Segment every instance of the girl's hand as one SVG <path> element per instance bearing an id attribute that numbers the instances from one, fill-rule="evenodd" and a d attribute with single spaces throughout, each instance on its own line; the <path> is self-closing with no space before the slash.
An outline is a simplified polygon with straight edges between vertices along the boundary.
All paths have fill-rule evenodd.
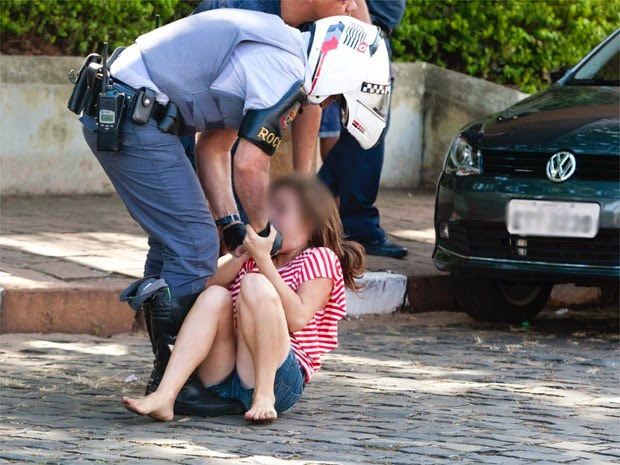
<path id="1" fill-rule="evenodd" d="M 277 231 L 272 224 L 271 227 L 269 236 L 265 238 L 258 235 L 251 225 L 246 225 L 246 235 L 243 244 L 246 252 L 254 259 L 257 264 L 266 262 L 264 261 L 271 261 L 271 256 L 270 256 L 272 247 L 277 234 Z"/>

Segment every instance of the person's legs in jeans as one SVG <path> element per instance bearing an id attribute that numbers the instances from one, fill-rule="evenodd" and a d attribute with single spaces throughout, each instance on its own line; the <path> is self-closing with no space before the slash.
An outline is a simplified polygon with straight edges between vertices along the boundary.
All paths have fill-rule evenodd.
<path id="1" fill-rule="evenodd" d="M 344 129 L 338 141 L 329 153 L 318 175 L 340 200 L 340 214 L 345 232 L 350 239 L 362 242 L 385 241 L 385 234 L 379 223 L 379 213 L 374 204 L 377 195 L 380 175 L 383 161 L 383 141 L 377 147 L 367 150 L 361 149 L 358 142 Z"/>
<path id="2" fill-rule="evenodd" d="M 362 242 L 368 254 L 403 258 L 408 250 L 389 241 L 385 232 L 380 225 L 379 211 L 374 205 L 378 192 L 384 157 L 386 128 L 378 145 L 365 151 L 350 133 L 343 129 L 338 140 L 328 154 L 318 174 L 321 179 L 339 199 L 339 210 L 345 233 L 350 239 Z M 389 113 L 387 124 L 389 128 Z"/>
<path id="3" fill-rule="evenodd" d="M 367 150 L 362 149 L 358 142 L 347 131 L 343 130 L 338 141 L 329 153 L 318 174 L 320 178 L 330 189 L 334 195 L 339 198 L 339 210 L 345 233 L 351 239 L 363 244 L 368 254 L 389 256 L 399 258 L 403 257 L 407 253 L 406 249 L 390 242 L 380 224 L 379 210 L 374 206 L 377 196 L 383 162 L 385 142 L 381 140 L 377 146 Z"/>

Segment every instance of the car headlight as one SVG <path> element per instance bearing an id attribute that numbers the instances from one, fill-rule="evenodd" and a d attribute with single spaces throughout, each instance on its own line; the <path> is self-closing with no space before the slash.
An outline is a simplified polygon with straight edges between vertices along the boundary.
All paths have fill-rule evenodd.
<path id="1" fill-rule="evenodd" d="M 444 172 L 449 175 L 466 176 L 480 174 L 481 170 L 480 164 L 481 162 L 481 154 L 480 150 L 471 145 L 467 140 L 461 137 L 457 137 L 448 151 L 444 167 Z"/>

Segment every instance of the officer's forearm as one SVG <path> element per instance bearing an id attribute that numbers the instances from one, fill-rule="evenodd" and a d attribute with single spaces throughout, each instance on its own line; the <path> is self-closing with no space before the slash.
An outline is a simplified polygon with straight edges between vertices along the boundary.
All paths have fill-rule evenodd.
<path id="1" fill-rule="evenodd" d="M 312 164 L 315 154 L 315 149 L 322 113 L 319 105 L 306 105 L 302 113 L 297 116 L 292 125 L 293 166 L 296 172 L 309 173 L 312 168 Z"/>
<path id="2" fill-rule="evenodd" d="M 210 134 L 204 133 L 197 138 L 195 153 L 198 174 L 203 190 L 216 218 L 220 218 L 237 212 L 237 208 L 232 191 L 230 148 L 235 136 L 235 131 L 224 131 Z"/>
<path id="3" fill-rule="evenodd" d="M 258 147 L 244 139 L 240 139 L 237 151 L 234 158 L 234 181 L 235 189 L 247 215 L 250 223 L 256 231 L 261 231 L 266 227 L 268 220 L 268 193 L 270 170 L 270 157 Z"/>

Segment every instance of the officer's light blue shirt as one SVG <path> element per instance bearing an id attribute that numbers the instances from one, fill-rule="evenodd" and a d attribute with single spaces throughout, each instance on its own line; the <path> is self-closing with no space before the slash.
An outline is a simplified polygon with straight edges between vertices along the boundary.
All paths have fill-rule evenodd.
<path id="1" fill-rule="evenodd" d="M 203 0 L 194 11 L 192 14 L 200 13 L 206 11 L 222 8 L 229 8 L 242 9 L 262 12 L 281 16 L 280 0 Z"/>

